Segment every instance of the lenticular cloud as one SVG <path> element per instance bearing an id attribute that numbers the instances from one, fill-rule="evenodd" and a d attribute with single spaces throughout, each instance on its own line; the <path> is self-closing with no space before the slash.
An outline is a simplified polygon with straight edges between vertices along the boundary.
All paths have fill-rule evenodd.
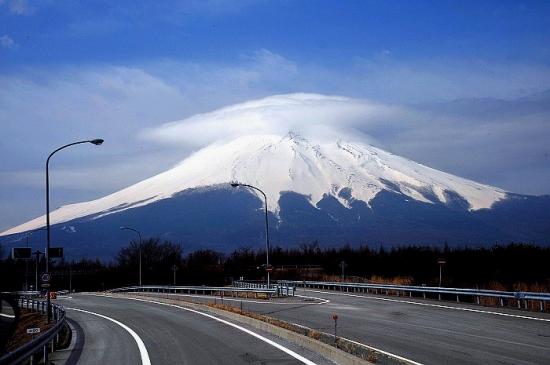
<path id="1" fill-rule="evenodd" d="M 382 123 L 389 118 L 394 118 L 401 112 L 396 108 L 368 101 L 338 96 L 331 96 L 301 93 L 297 94 L 276 95 L 261 99 L 249 101 L 216 110 L 208 113 L 198 114 L 182 120 L 164 124 L 159 127 L 145 130 L 141 134 L 142 138 L 161 143 L 186 145 L 200 147 L 216 142 L 221 142 L 247 135 L 267 134 L 284 135 L 291 131 L 303 135 L 316 137 L 334 139 L 335 135 L 341 136 L 355 134 L 355 127 Z"/>

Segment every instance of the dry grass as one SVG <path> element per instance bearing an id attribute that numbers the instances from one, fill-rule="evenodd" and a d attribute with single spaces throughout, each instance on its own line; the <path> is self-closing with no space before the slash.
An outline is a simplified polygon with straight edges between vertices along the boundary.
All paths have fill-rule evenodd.
<path id="1" fill-rule="evenodd" d="M 399 276 L 390 278 L 377 275 L 374 275 L 367 279 L 362 277 L 352 276 L 346 276 L 343 282 L 341 276 L 333 275 L 324 275 L 321 279 L 321 281 L 341 282 L 362 283 L 384 284 L 401 285 L 413 285 L 413 278 L 408 276 Z"/>
<path id="2" fill-rule="evenodd" d="M 34 336 L 26 333 L 27 328 L 32 327 L 39 327 L 42 333 L 54 325 L 54 322 L 48 325 L 46 316 L 39 313 L 30 311 L 25 309 L 21 309 L 20 316 L 20 320 L 18 324 L 15 332 L 11 339 L 8 341 L 6 349 L 8 352 L 12 351 L 25 344 L 32 340 L 33 337 Z"/>

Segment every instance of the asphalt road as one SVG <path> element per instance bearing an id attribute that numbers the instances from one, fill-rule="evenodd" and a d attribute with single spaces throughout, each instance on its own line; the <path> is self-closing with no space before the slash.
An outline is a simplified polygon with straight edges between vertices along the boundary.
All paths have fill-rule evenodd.
<path id="1" fill-rule="evenodd" d="M 67 315 L 76 331 L 77 339 L 75 348 L 67 364 L 141 364 L 142 360 L 136 340 L 124 328 L 108 319 L 74 309 L 88 311 L 107 316 L 127 326 L 141 339 L 152 364 L 299 364 L 303 363 L 294 357 L 271 345 L 238 329 L 199 314 L 172 307 L 123 299 L 84 295 L 73 295 L 72 297 L 58 300 L 67 310 Z M 289 343 L 265 333 L 254 331 L 301 355 L 317 364 L 330 364 L 327 360 Z"/>
<path id="2" fill-rule="evenodd" d="M 333 329 L 332 314 L 338 314 L 338 331 L 339 335 L 424 364 L 550 364 L 550 315 L 541 313 L 426 300 L 413 300 L 414 304 L 408 298 L 382 297 L 370 295 L 344 295 L 334 292 L 323 292 L 299 289 L 297 294 L 317 297 L 331 301 L 327 303 L 313 305 L 265 304 L 244 301 L 243 306 L 247 309 L 281 319 L 331 333 Z M 548 321 L 520 318 L 516 316 L 530 316 Z M 240 305 L 240 302 L 225 300 L 226 304 Z"/>

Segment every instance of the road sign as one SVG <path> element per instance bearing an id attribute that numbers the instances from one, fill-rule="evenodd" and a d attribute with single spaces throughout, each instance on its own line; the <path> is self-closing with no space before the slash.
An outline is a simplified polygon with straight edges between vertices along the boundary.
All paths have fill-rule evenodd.
<path id="1" fill-rule="evenodd" d="M 49 288 L 50 286 L 50 284 L 48 283 L 42 283 L 41 286 L 43 288 Z"/>
<path id="2" fill-rule="evenodd" d="M 17 259 L 31 259 L 32 255 L 32 249 L 28 247 L 14 247 L 16 248 L 12 248 L 12 257 L 14 260 Z"/>
<path id="3" fill-rule="evenodd" d="M 50 281 L 51 277 L 49 273 L 42 273 L 41 277 L 41 281 L 44 283 L 48 283 Z"/>
<path id="4" fill-rule="evenodd" d="M 54 258 L 63 258 L 63 248 L 61 247 L 50 247 L 48 252 L 49 254 L 49 258 L 53 259 Z"/>
<path id="5" fill-rule="evenodd" d="M 35 334 L 40 333 L 40 328 L 27 328 L 26 331 L 27 334 Z"/>

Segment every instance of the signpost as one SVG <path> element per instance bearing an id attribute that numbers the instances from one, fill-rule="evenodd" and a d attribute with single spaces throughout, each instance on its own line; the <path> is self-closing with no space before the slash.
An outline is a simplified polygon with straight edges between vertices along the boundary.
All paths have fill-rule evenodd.
<path id="1" fill-rule="evenodd" d="M 336 344 L 337 340 L 337 325 L 338 315 L 334 314 L 333 314 L 332 318 L 334 321 L 334 341 Z"/>
<path id="2" fill-rule="evenodd" d="M 37 327 L 35 328 L 30 327 L 26 329 L 26 333 L 29 334 L 36 334 L 40 333 L 41 329 Z"/>
<path id="3" fill-rule="evenodd" d="M 41 279 L 42 285 L 41 283 L 42 288 L 49 288 L 50 286 L 50 281 L 51 277 L 49 273 L 44 273 L 42 274 L 41 275 Z"/>

